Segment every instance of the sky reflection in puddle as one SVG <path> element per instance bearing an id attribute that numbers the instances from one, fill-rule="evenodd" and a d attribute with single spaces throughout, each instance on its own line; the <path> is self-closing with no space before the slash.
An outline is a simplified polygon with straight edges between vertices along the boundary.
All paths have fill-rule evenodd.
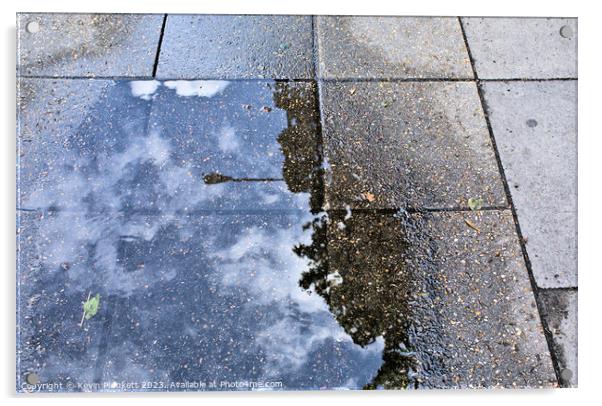
<path id="1" fill-rule="evenodd" d="M 402 246 L 401 231 L 383 242 L 379 224 L 344 213 L 332 222 L 323 210 L 324 167 L 320 143 L 314 83 L 194 81 L 112 82 L 97 90 L 90 107 L 64 105 L 63 122 L 48 124 L 49 136 L 22 140 L 19 191 L 21 213 L 20 228 L 21 349 L 20 372 L 35 371 L 46 382 L 87 382 L 280 381 L 283 389 L 349 388 L 377 387 L 388 381 L 386 368 L 377 376 L 386 346 L 385 365 L 405 365 L 404 336 L 397 338 L 399 311 L 405 307 L 403 283 L 407 276 L 396 253 L 385 253 Z M 101 311 L 80 329 L 81 304 L 88 294 L 101 293 Z M 385 267 L 399 277 L 380 281 L 369 270 Z M 175 390 L 187 388 L 158 387 L 142 389 Z M 43 104 L 27 106 L 31 110 L 48 108 Z M 78 92 L 97 85 L 82 83 Z M 36 126 L 22 116 L 22 126 Z M 358 254 L 357 248 L 368 248 L 364 254 Z M 406 386 L 402 379 L 392 386 Z M 393 292 L 390 284 L 400 284 Z"/>

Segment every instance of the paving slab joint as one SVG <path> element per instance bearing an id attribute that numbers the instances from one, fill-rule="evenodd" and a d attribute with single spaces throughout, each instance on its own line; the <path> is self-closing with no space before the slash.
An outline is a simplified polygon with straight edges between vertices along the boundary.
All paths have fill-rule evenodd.
<path id="1" fill-rule="evenodd" d="M 561 385 L 561 379 L 559 363 L 557 355 L 554 349 L 553 336 L 546 319 L 542 317 L 543 311 L 543 306 L 539 294 L 539 290 L 533 274 L 532 265 L 527 252 L 524 239 L 521 230 L 518 218 L 502 163 L 489 117 L 489 110 L 483 94 L 481 83 L 475 65 L 461 16 L 458 20 L 477 86 L 477 90 L 489 134 L 506 195 L 507 200 L 511 210 L 517 235 L 527 270 L 538 311 L 540 322 L 542 326 L 555 373 L 557 384 Z"/>
<path id="2" fill-rule="evenodd" d="M 157 71 L 159 63 L 161 48 L 162 45 L 167 18 L 168 14 L 164 14 L 163 16 L 163 20 L 159 38 L 157 48 L 155 60 L 153 68 L 152 77 L 156 78 Z"/>

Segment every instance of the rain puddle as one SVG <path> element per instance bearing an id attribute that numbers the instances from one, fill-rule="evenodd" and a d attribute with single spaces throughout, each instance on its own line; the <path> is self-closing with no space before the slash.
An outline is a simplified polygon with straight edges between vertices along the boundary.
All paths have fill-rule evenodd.
<path id="1" fill-rule="evenodd" d="M 328 168 L 322 150 L 315 82 L 234 81 L 170 81 L 160 82 L 48 81 L 45 87 L 25 81 L 21 86 L 27 102 L 22 101 L 19 176 L 19 373 L 22 380 L 35 379 L 57 385 L 42 390 L 279 390 L 401 388 L 418 386 L 421 367 L 411 341 L 417 333 L 408 322 L 416 299 L 425 289 L 413 280 L 407 247 L 413 231 L 407 213 L 360 210 L 329 210 L 324 191 L 328 184 Z M 98 310 L 85 314 L 82 303 L 99 293 Z M 30 118 L 43 113 L 50 118 L 41 123 Z"/>

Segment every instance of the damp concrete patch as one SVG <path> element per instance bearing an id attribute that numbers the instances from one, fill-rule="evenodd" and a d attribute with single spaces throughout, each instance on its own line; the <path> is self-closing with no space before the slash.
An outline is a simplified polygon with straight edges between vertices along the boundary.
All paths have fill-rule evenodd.
<path id="1" fill-rule="evenodd" d="M 554 345 L 554 350 L 558 359 L 560 371 L 560 380 L 563 386 L 568 387 L 577 387 L 578 383 L 578 294 L 576 290 L 560 289 L 541 290 L 540 295 L 543 305 L 543 318 L 547 321 L 548 327 L 552 334 Z"/>
<path id="2" fill-rule="evenodd" d="M 403 207 L 424 208 L 447 208 L 468 207 L 469 198 L 483 198 L 483 206 L 501 206 L 506 204 L 504 191 L 476 87 L 473 83 L 400 83 L 384 82 L 345 83 L 323 82 L 321 86 L 323 133 L 325 155 L 329 169 L 326 184 L 326 199 L 332 208 L 341 209 L 348 205 L 352 207 L 387 208 Z"/>
<path id="3" fill-rule="evenodd" d="M 387 17 L 346 16 L 316 16 L 316 26 L 319 78 L 330 79 L 368 78 L 372 79 L 395 78 L 472 78 L 473 74 L 459 23 L 457 18 Z"/>
<path id="4" fill-rule="evenodd" d="M 161 78 L 247 79 L 251 78 L 294 79 L 313 78 L 312 22 L 310 16 L 288 16 L 248 15 L 244 16 L 214 15 L 194 16 L 190 15 L 169 15 L 167 19 L 157 74 Z"/>
<path id="5" fill-rule="evenodd" d="M 93 77 L 97 76 L 112 77 L 152 77 L 154 64 L 163 20 L 163 15 L 101 14 L 49 14 L 21 13 L 17 16 L 17 34 L 18 38 L 17 61 L 17 73 L 22 76 L 80 76 Z"/>
<path id="6" fill-rule="evenodd" d="M 556 379 L 548 349 L 510 210 L 472 213 L 429 213 L 417 221 L 418 232 L 428 241 L 432 254 L 429 259 L 422 244 L 409 244 L 409 251 L 419 249 L 415 254 L 414 273 L 423 286 L 414 290 L 414 294 L 427 293 L 416 300 L 413 339 L 424 363 L 432 368 L 432 374 L 426 374 L 425 386 L 470 388 L 477 387 L 555 387 Z M 442 332 L 432 335 L 436 325 L 442 326 Z M 436 371 L 441 365 L 446 372 L 442 374 Z"/>

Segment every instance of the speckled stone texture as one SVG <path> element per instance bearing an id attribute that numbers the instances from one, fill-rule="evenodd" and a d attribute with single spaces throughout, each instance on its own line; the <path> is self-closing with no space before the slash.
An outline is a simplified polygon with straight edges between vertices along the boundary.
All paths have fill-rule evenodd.
<path id="1" fill-rule="evenodd" d="M 351 17 L 317 16 L 315 25 L 318 51 L 319 77 L 328 79 L 369 78 L 472 78 L 473 74 L 458 18 L 386 17 L 367 17 L 357 16 Z"/>
<path id="2" fill-rule="evenodd" d="M 446 374 L 427 374 L 426 386 L 467 387 L 551 387 L 556 385 L 555 375 L 524 261 L 515 231 L 511 211 L 505 210 L 473 213 L 427 213 L 417 224 L 417 230 L 429 240 L 432 257 L 424 252 L 425 244 L 412 244 L 408 250 L 419 249 L 415 256 L 416 276 L 428 293 L 424 302 L 418 301 L 414 321 L 416 327 L 415 346 L 430 366 L 445 365 Z M 429 333 L 440 326 L 439 339 Z"/>
<path id="3" fill-rule="evenodd" d="M 432 208 L 448 208 L 467 207 L 468 198 L 482 198 L 485 206 L 506 205 L 505 195 L 477 92 L 474 83 L 395 83 L 389 82 L 340 83 L 326 82 L 321 84 L 323 132 L 325 155 L 332 175 L 326 186 L 327 199 L 332 208 L 357 207 L 379 208 L 396 207 Z"/>
<path id="4" fill-rule="evenodd" d="M 528 82 L 486 83 L 483 87 L 494 135 L 516 210 L 535 278 L 539 287 L 577 287 L 577 83 L 573 80 L 552 82 Z"/>
<path id="5" fill-rule="evenodd" d="M 43 14 L 23 13 L 17 15 L 17 34 L 18 38 L 17 69 L 19 75 L 28 76 L 48 76 L 59 77 L 71 76 L 148 77 L 152 76 L 163 19 L 163 15 L 93 14 Z M 27 27 L 32 22 L 39 27 L 39 31 L 30 32 Z"/>
<path id="6" fill-rule="evenodd" d="M 542 78 L 577 78 L 577 19 L 571 18 L 461 18 L 463 23 L 478 77 L 482 79 Z"/>
<path id="7" fill-rule="evenodd" d="M 176 78 L 214 79 L 269 78 L 275 79 L 284 78 L 313 78 L 312 24 L 310 16 L 243 16 L 209 15 L 198 16 L 186 15 L 170 15 L 167 20 L 157 74 L 159 78 L 171 79 Z"/>
<path id="8" fill-rule="evenodd" d="M 543 306 L 542 316 L 546 319 L 554 341 L 554 348 L 558 361 L 560 369 L 560 379 L 564 387 L 576 387 L 578 383 L 578 296 L 577 290 L 561 289 L 552 289 L 550 290 L 541 290 L 540 295 Z"/>

